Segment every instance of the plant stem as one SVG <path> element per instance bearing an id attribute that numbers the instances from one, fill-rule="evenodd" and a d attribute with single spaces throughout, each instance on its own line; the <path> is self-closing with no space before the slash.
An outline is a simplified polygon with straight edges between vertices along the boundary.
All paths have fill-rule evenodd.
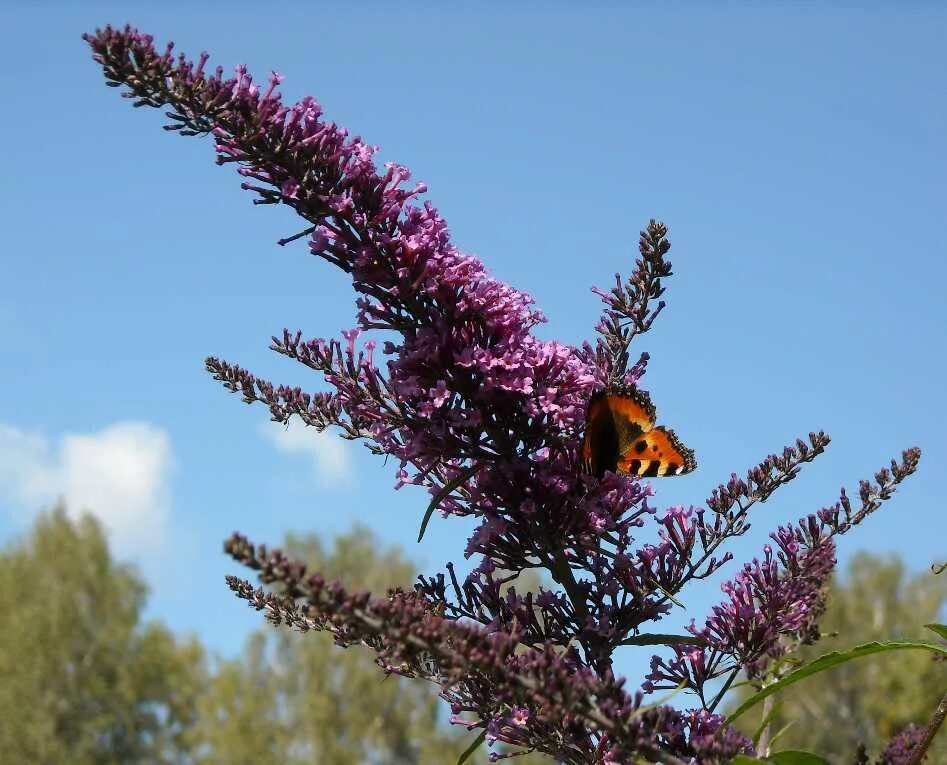
<path id="1" fill-rule="evenodd" d="M 589 614 L 584 595 L 579 588 L 565 554 L 560 550 L 556 550 L 553 554 L 553 563 L 551 570 L 556 580 L 563 586 L 573 605 L 581 628 Z"/>
<path id="2" fill-rule="evenodd" d="M 759 756 L 766 756 L 770 744 L 771 728 L 771 724 L 767 723 L 761 732 L 757 746 L 757 752 Z M 770 696 L 763 700 L 761 715 L 763 719 L 766 720 L 772 710 L 774 702 L 774 698 Z"/>
<path id="3" fill-rule="evenodd" d="M 713 712 L 724 696 L 736 678 L 740 670 L 740 666 L 735 667 L 723 686 L 707 708 L 709 712 Z"/>
<path id="4" fill-rule="evenodd" d="M 935 711 L 925 729 L 924 735 L 918 747 L 912 755 L 908 765 L 920 765 L 923 758 L 945 718 L 947 718 L 947 693 L 941 699 Z"/>

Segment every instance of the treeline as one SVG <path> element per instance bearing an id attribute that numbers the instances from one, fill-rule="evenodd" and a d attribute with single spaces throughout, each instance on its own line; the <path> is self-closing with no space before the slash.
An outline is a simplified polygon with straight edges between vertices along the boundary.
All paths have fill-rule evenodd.
<path id="1" fill-rule="evenodd" d="M 0 752 L 6 765 L 103 765 L 136 763 L 214 765 L 352 765 L 439 765 L 456 762 L 474 735 L 446 724 L 446 709 L 428 684 L 382 676 L 368 651 L 337 649 L 325 634 L 302 635 L 264 625 L 249 638 L 245 651 L 235 659 L 215 659 L 196 638 L 178 636 L 159 623 L 141 620 L 148 589 L 134 567 L 113 559 L 100 525 L 88 514 L 75 522 L 60 508 L 39 516 L 29 534 L 6 545 L 0 555 Z M 824 752 L 832 761 L 844 762 L 861 742 L 873 753 L 909 721 L 924 722 L 947 685 L 947 663 L 934 663 L 925 652 L 903 654 L 852 663 L 804 682 L 782 694 L 773 730 L 784 729 L 782 745 Z M 854 559 L 841 585 L 836 587 L 821 623 L 823 633 L 844 635 L 843 645 L 898 636 L 919 636 L 918 625 L 936 620 L 947 602 L 947 577 L 924 574 L 911 578 L 898 561 L 863 555 Z M 357 587 L 381 592 L 393 583 L 410 585 L 416 571 L 397 549 L 384 550 L 369 530 L 361 528 L 335 540 L 330 549 L 314 537 L 289 537 L 285 548 L 317 569 Z M 947 748 L 942 737 L 929 761 L 947 763 Z M 535 754 L 515 761 L 527 765 L 552 762 Z M 815 650 L 821 653 L 833 648 L 829 636 Z M 467 762 L 486 763 L 484 751 Z"/>
<path id="2" fill-rule="evenodd" d="M 446 710 L 429 685 L 393 677 L 385 679 L 367 651 L 336 649 L 326 634 L 302 635 L 264 625 L 249 638 L 245 651 L 235 659 L 214 659 L 195 637 L 181 638 L 159 623 L 141 621 L 148 588 L 134 567 L 112 559 L 101 527 L 90 515 L 74 522 L 59 508 L 38 518 L 28 536 L 7 546 L 0 555 L 0 760 L 6 765 L 102 765 L 140 763 L 215 765 L 272 765 L 377 763 L 387 765 L 438 765 L 455 761 L 475 735 L 446 725 Z M 410 584 L 415 571 L 396 550 L 385 551 L 368 530 L 358 529 L 337 540 L 330 551 L 312 537 L 287 539 L 293 553 L 332 575 L 381 591 L 394 582 Z M 468 762 L 486 763 L 485 756 Z"/>

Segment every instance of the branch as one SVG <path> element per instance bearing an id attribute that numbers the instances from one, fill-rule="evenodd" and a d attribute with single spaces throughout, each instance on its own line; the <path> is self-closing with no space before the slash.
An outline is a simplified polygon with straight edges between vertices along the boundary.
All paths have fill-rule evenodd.
<path id="1" fill-rule="evenodd" d="M 947 716 L 947 693 L 941 699 L 934 713 L 925 728 L 923 737 L 911 757 L 907 765 L 920 765 L 937 732 Z"/>

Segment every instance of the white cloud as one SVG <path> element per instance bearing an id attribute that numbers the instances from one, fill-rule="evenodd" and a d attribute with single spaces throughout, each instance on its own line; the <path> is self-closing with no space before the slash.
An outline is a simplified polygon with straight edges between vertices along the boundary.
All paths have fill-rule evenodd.
<path id="1" fill-rule="evenodd" d="M 109 532 L 112 543 L 123 553 L 157 551 L 164 541 L 169 514 L 168 480 L 173 462 L 169 437 L 161 427 L 145 422 L 118 422 L 92 434 L 62 434 L 55 449 L 44 435 L 0 423 L 0 494 L 26 517 L 63 498 L 71 515 L 87 510 L 97 516 Z"/>
<path id="2" fill-rule="evenodd" d="M 281 451 L 290 454 L 303 454 L 310 459 L 320 485 L 327 487 L 346 485 L 352 475 L 351 457 L 347 442 L 337 435 L 327 431 L 319 432 L 294 417 L 287 426 L 270 421 L 261 424 L 260 433 Z"/>

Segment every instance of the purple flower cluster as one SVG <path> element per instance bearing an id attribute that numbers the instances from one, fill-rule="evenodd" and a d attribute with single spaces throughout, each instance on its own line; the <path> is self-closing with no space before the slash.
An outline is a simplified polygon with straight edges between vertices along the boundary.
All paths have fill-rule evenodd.
<path id="1" fill-rule="evenodd" d="M 714 608 L 701 629 L 692 622 L 688 630 L 696 639 L 693 643 L 683 642 L 673 646 L 674 657 L 653 656 L 650 672 L 643 687 L 648 691 L 683 686 L 693 690 L 708 708 L 714 709 L 720 697 L 710 701 L 705 694 L 706 683 L 721 677 L 730 677 L 724 691 L 740 670 L 753 681 L 792 646 L 817 641 L 819 636 L 816 620 L 824 608 L 824 587 L 836 563 L 834 537 L 849 530 L 878 508 L 883 500 L 891 496 L 896 485 L 916 469 L 921 454 L 916 448 L 903 452 L 901 463 L 892 460 L 890 469 L 883 469 L 875 474 L 875 482 L 861 481 L 859 492 L 861 506 L 854 510 L 843 487 L 838 504 L 806 517 L 795 526 L 780 527 L 770 536 L 775 546 L 765 545 L 762 560 L 756 559 L 745 565 L 736 577 L 720 584 L 727 598 Z M 716 508 L 746 503 L 747 485 L 732 478 L 729 489 L 718 488 L 708 504 Z"/>
<path id="2" fill-rule="evenodd" d="M 401 165 L 375 166 L 377 149 L 325 119 L 315 99 L 283 105 L 275 73 L 261 90 L 242 66 L 232 78 L 205 73 L 206 53 L 196 63 L 155 49 L 149 36 L 108 27 L 85 37 L 111 86 L 124 86 L 136 105 L 166 108 L 173 132 L 212 135 L 219 164 L 234 164 L 258 203 L 289 205 L 307 224 L 281 245 L 308 236 L 310 252 L 349 273 L 357 298 L 357 327 L 330 341 L 283 329 L 271 349 L 319 373 L 325 388 L 315 392 L 269 383 L 238 366 L 212 357 L 205 362 L 213 376 L 248 402 L 263 402 L 277 422 L 298 418 L 319 430 L 330 427 L 399 462 L 395 485 L 418 484 L 430 493 L 429 514 L 473 516 L 479 520 L 464 553 L 478 564 L 462 582 L 451 564 L 435 576 L 422 576 L 413 592 L 392 591 L 386 598 L 356 595 L 237 535 L 226 543 L 229 554 L 256 571 L 267 591 L 231 577 L 231 588 L 274 621 L 302 629 L 329 630 L 343 647 L 361 642 L 373 648 L 384 671 L 425 677 L 438 684 L 458 723 L 485 730 L 487 739 L 551 754 L 564 763 L 723 762 L 753 746 L 712 712 L 721 698 L 706 699 L 705 682 L 741 670 L 754 677 L 790 644 L 815 638 L 823 585 L 834 564 L 834 539 L 875 509 L 918 464 L 914 450 L 861 488 L 862 507 L 854 512 L 844 492 L 838 504 L 772 535 L 774 544 L 723 587 L 726 597 L 702 626 L 680 636 L 645 633 L 643 627 L 668 615 L 686 583 L 712 575 L 731 558 L 720 546 L 749 529 L 748 513 L 826 449 L 829 437 L 817 432 L 715 489 L 704 508 L 672 507 L 659 514 L 649 502 L 652 488 L 633 477 L 608 472 L 600 479 L 582 473 L 578 453 L 589 397 L 597 387 L 638 384 L 646 369 L 647 353 L 630 365 L 632 340 L 649 329 L 664 306 L 662 280 L 672 274 L 666 226 L 653 220 L 640 234 L 638 259 L 630 277 L 599 293 L 605 303 L 595 344 L 576 347 L 537 338 L 533 331 L 544 319 L 528 295 L 492 277 L 479 260 L 456 249 L 443 219 Z M 612 659 L 619 646 L 672 645 L 674 658 L 655 658 L 646 688 L 685 686 L 699 698 L 701 707 L 684 713 L 663 705 L 644 707 L 612 673 Z M 548 572 L 558 587 L 518 593 L 513 580 L 528 568 Z"/>
<path id="3" fill-rule="evenodd" d="M 642 707 L 642 694 L 628 695 L 610 672 L 600 675 L 583 663 L 575 650 L 548 642 L 536 648 L 524 646 L 524 633 L 517 627 L 496 629 L 443 617 L 439 603 L 434 603 L 420 591 L 391 590 L 386 598 L 372 598 L 368 593 L 350 594 L 338 583 L 327 584 L 319 574 L 308 575 L 304 564 L 288 560 L 281 552 L 255 546 L 239 534 L 226 542 L 227 553 L 259 574 L 262 583 L 279 584 L 284 593 L 267 592 L 233 576 L 227 580 L 234 592 L 276 624 L 285 624 L 304 632 L 314 629 L 331 632 L 339 646 L 366 644 L 376 650 L 378 664 L 388 673 L 425 677 L 441 685 L 456 724 L 485 728 L 487 740 L 507 742 L 525 751 L 542 750 L 566 762 L 629 763 L 641 755 L 678 765 L 683 762 L 725 763 L 737 753 L 751 753 L 751 743 L 735 729 L 723 728 L 721 717 L 700 709 L 682 712 L 665 705 Z"/>
<path id="4" fill-rule="evenodd" d="M 645 687 L 648 691 L 660 688 L 674 688 L 681 684 L 693 689 L 703 697 L 705 683 L 740 667 L 750 679 L 757 677 L 768 662 L 781 656 L 785 652 L 787 637 L 791 642 L 808 641 L 823 606 L 823 588 L 835 564 L 835 545 L 830 537 L 820 539 L 811 547 L 801 545 L 792 528 L 781 528 L 771 536 L 779 549 L 776 554 L 770 545 L 765 545 L 763 561 L 756 559 L 745 565 L 736 577 L 721 584 L 727 599 L 713 608 L 702 629 L 692 624 L 688 629 L 699 641 L 692 645 L 675 645 L 675 657 L 669 661 L 655 655 Z"/>
<path id="5" fill-rule="evenodd" d="M 908 725 L 889 741 L 878 760 L 878 765 L 913 765 L 918 749 L 926 734 L 926 728 L 912 723 Z"/>

